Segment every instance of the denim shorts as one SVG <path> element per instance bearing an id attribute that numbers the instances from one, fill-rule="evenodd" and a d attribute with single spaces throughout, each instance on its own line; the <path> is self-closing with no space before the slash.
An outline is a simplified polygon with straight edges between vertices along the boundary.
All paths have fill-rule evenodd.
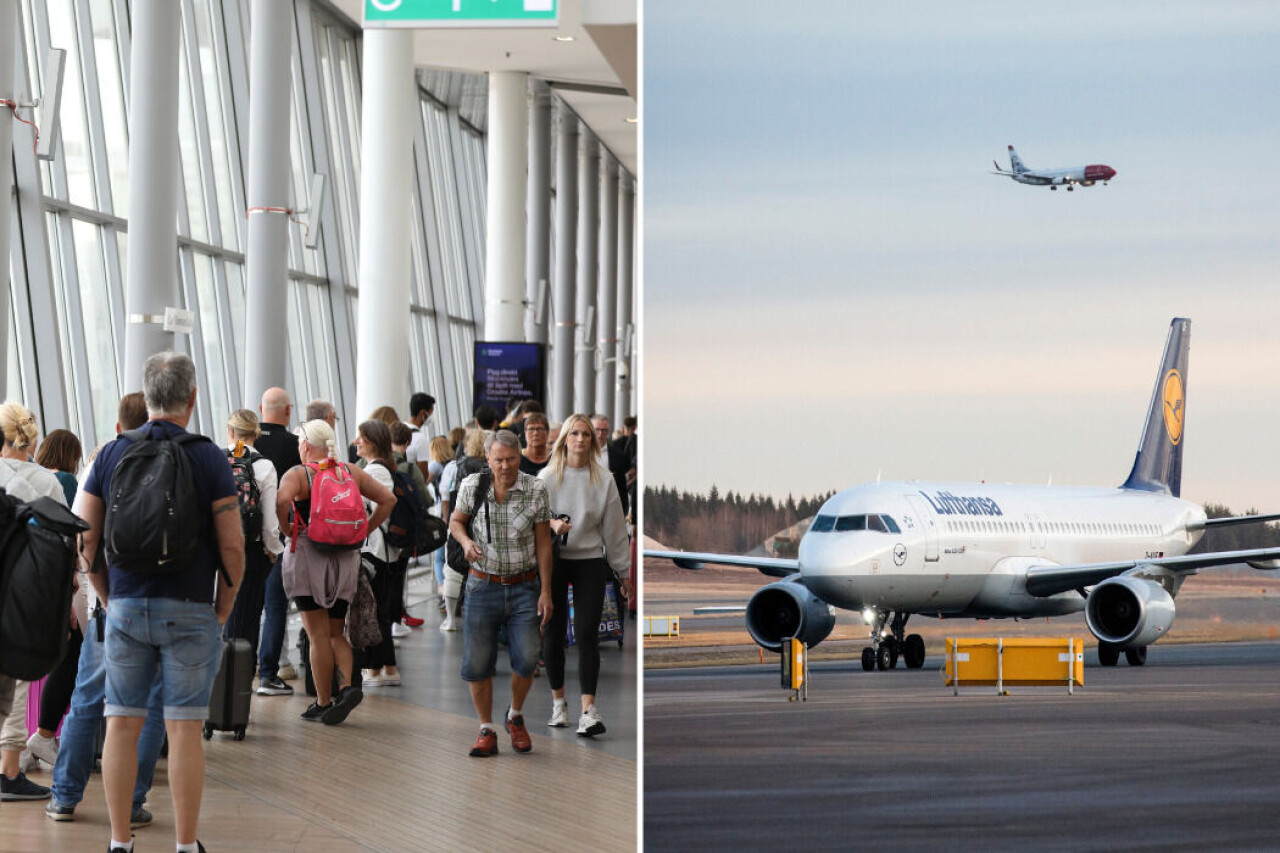
<path id="1" fill-rule="evenodd" d="M 540 620 L 537 610 L 541 584 L 537 579 L 510 585 L 489 582 L 473 576 L 467 576 L 463 619 L 464 649 L 461 676 L 466 682 L 484 681 L 495 676 L 499 627 L 506 624 L 511 668 L 515 674 L 527 678 L 533 676 L 540 655 L 541 643 Z"/>
<path id="2" fill-rule="evenodd" d="M 166 598 L 134 598 L 130 599 L 111 599 L 108 608 L 103 652 L 106 666 L 105 716 L 147 717 L 149 696 L 158 668 L 161 682 L 165 720 L 202 720 L 206 719 L 212 685 L 220 665 L 222 647 L 221 630 L 212 605 Z"/>

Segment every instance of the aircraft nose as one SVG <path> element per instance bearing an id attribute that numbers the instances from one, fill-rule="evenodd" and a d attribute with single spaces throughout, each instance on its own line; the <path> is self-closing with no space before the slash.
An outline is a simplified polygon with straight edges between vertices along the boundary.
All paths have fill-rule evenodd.
<path id="1" fill-rule="evenodd" d="M 1115 177 L 1118 171 L 1108 166 L 1105 169 L 1106 180 L 1109 180 Z"/>

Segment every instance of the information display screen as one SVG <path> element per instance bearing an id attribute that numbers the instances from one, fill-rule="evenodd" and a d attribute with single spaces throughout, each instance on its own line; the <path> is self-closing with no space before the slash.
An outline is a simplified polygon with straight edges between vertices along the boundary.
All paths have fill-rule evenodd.
<path id="1" fill-rule="evenodd" d="M 473 407 L 478 408 L 482 405 L 491 405 L 502 417 L 506 414 L 509 401 L 533 399 L 545 404 L 545 345 L 536 343 L 477 341 L 474 345 L 474 372 Z"/>

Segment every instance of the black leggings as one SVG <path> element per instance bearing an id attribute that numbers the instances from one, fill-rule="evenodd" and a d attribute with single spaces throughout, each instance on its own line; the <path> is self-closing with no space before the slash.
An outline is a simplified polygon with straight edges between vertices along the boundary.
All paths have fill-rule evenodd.
<path id="1" fill-rule="evenodd" d="M 46 679 L 41 697 L 41 704 L 38 724 L 40 728 L 56 731 L 64 715 L 68 711 L 78 672 L 78 659 L 80 655 L 83 637 L 79 628 L 72 628 L 65 654 L 55 666 Z"/>
<path id="2" fill-rule="evenodd" d="M 565 678 L 566 633 L 568 622 L 568 586 L 572 582 L 574 593 L 574 631 L 579 657 L 578 670 L 581 694 L 595 695 L 600 666 L 598 629 L 602 614 L 606 584 L 612 577 L 611 569 L 603 557 L 585 560 L 557 559 L 553 567 L 552 586 L 553 613 L 544 635 L 543 654 L 551 689 L 563 689 Z"/>
<path id="3" fill-rule="evenodd" d="M 247 549 L 243 578 L 231 613 L 223 629 L 223 639 L 241 638 L 250 641 L 255 663 L 257 662 L 261 619 L 264 606 L 266 582 L 274 563 L 259 545 L 252 545 Z M 219 575 L 219 583 L 225 583 Z"/>

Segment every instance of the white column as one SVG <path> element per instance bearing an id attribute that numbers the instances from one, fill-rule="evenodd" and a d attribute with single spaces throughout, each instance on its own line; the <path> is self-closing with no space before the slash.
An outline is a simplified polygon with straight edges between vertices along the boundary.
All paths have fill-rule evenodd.
<path id="1" fill-rule="evenodd" d="M 485 320 L 483 339 L 494 341 L 524 341 L 524 306 L 525 224 L 528 152 L 527 75 L 521 72 L 491 72 L 489 76 L 487 200 L 486 215 Z"/>
<path id="2" fill-rule="evenodd" d="M 126 325 L 124 371 L 120 381 L 124 393 L 142 389 L 142 363 L 152 354 L 174 348 L 174 334 L 163 331 L 162 320 L 166 307 L 180 306 L 176 224 L 179 187 L 178 98 L 180 22 L 179 4 L 168 0 L 135 0 L 132 9 L 131 74 L 129 120 L 129 170 L 131 185 L 128 262 L 125 299 Z"/>
<path id="3" fill-rule="evenodd" d="M 599 159 L 598 144 L 584 127 L 581 132 L 578 188 L 579 198 L 578 235 L 576 352 L 574 382 L 574 411 L 591 415 L 594 406 L 595 372 L 594 321 L 587 323 L 593 317 L 596 304 L 597 253 L 598 245 Z M 584 345 L 584 338 L 590 340 L 592 345 Z"/>
<path id="4" fill-rule="evenodd" d="M 617 161 L 610 155 L 602 155 L 600 182 L 601 195 L 599 217 L 600 222 L 597 297 L 597 347 L 599 368 L 596 379 L 595 410 L 612 418 L 616 380 L 616 328 L 618 285 L 617 280 Z"/>
<path id="5" fill-rule="evenodd" d="M 618 181 L 617 260 L 617 281 L 616 366 L 617 383 L 613 422 L 616 427 L 621 427 L 622 419 L 633 413 L 631 395 L 634 379 L 631 362 L 633 358 L 626 354 L 627 331 L 632 322 L 634 200 L 632 177 L 620 168 Z"/>
<path id="6" fill-rule="evenodd" d="M 267 388 L 286 385 L 288 254 L 288 192 L 290 169 L 289 134 L 293 9 L 292 0 L 256 0 L 251 6 L 249 157 L 247 182 L 248 236 L 246 259 L 246 303 L 254 307 L 246 315 L 244 400 L 256 402 Z"/>
<path id="7" fill-rule="evenodd" d="M 546 84 L 538 82 L 531 99 L 528 153 L 526 268 L 525 279 L 525 298 L 531 309 L 525 312 L 525 340 L 532 342 L 548 344 L 549 288 L 550 254 L 551 96 Z M 540 298 L 545 300 L 540 323 L 538 313 Z M 544 408 L 548 406 L 548 400 L 541 400 Z"/>
<path id="8" fill-rule="evenodd" d="M 8 335 L 10 302 L 10 256 L 11 202 L 9 188 L 13 180 L 13 159 L 12 155 L 13 115 L 7 107 L 0 107 L 0 193 L 4 198 L 0 202 L 0 382 L 7 374 Z M 0 0 L 0 98 L 17 101 L 14 74 L 19 22 L 16 0 Z"/>
<path id="9" fill-rule="evenodd" d="M 576 340 L 575 303 L 577 218 L 578 210 L 578 119 L 562 105 L 559 111 L 556 161 L 556 222 L 557 230 L 555 286 L 553 303 L 555 319 L 552 360 L 552 385 L 550 417 L 562 422 L 573 410 L 573 388 Z"/>
<path id="10" fill-rule="evenodd" d="M 371 29 L 364 32 L 364 63 L 360 200 L 359 278 L 356 410 L 358 418 L 364 419 L 379 405 L 403 406 L 410 393 L 409 351 L 411 252 L 411 209 L 414 122 L 418 116 L 415 86 L 411 31 Z"/>

